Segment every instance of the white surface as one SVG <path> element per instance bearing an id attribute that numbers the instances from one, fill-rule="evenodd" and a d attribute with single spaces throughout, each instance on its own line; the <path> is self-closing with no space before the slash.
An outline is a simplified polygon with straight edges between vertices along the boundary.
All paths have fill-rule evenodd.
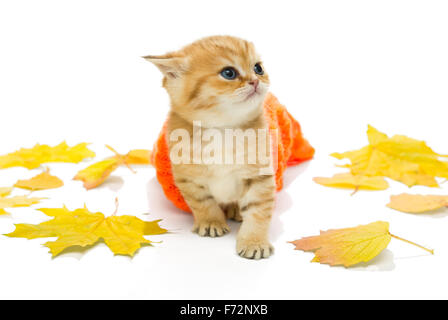
<path id="1" fill-rule="evenodd" d="M 0 138 L 0 155 L 38 142 L 54 145 L 65 139 L 69 143 L 92 142 L 99 159 L 110 154 L 103 146 L 107 142 L 123 153 L 132 148 L 151 148 L 168 111 L 167 97 L 160 85 L 161 77 L 158 71 L 139 56 L 164 53 L 205 35 L 232 34 L 252 40 L 262 54 L 272 82 L 272 90 L 300 122 L 307 137 L 318 150 L 314 161 L 286 172 L 287 187 L 278 194 L 278 202 L 271 229 L 271 237 L 277 252 L 270 260 L 254 261 L 241 259 L 235 253 L 236 223 L 231 234 L 219 239 L 205 239 L 191 233 L 192 217 L 175 209 L 164 197 L 151 168 L 139 168 L 136 176 L 123 167 L 104 186 L 88 192 L 70 178 L 88 163 L 50 165 L 52 172 L 65 180 L 66 186 L 61 189 L 34 193 L 51 198 L 34 207 L 58 207 L 65 204 L 72 210 L 86 203 L 89 209 L 113 213 L 115 195 L 120 199 L 120 214 L 134 214 L 145 219 L 164 218 L 162 225 L 174 233 L 149 238 L 163 243 L 144 248 L 132 259 L 114 256 L 103 243 L 83 253 L 67 253 L 53 260 L 42 245 L 46 240 L 10 239 L 0 235 L 0 298 L 227 298 L 232 299 L 287 298 L 447 298 L 448 236 L 448 218 L 446 213 L 417 216 L 395 212 L 385 207 L 390 195 L 410 191 L 403 185 L 393 182 L 391 189 L 383 192 L 360 192 L 351 198 L 348 191 L 322 187 L 312 182 L 314 176 L 329 176 L 338 171 L 328 153 L 353 149 L 366 145 L 365 131 L 369 123 L 389 134 L 399 133 L 426 140 L 437 151 L 447 154 L 448 78 L 448 3 L 444 1 L 109 1 L 1 1 L 0 6 Z M 395 240 L 377 259 L 368 265 L 349 270 L 311 263 L 312 254 L 294 250 L 287 241 L 315 234 L 321 229 L 355 226 L 383 219 L 391 223 L 391 232 L 435 249 L 435 256 Z M 12 217 L 0 217 L 0 234 L 13 231 L 13 223 L 39 223 L 46 217 L 30 208 L 10 209 Z M 15 168 L 1 171 L 0 186 L 6 186 L 40 171 Z M 414 188 L 410 192 L 447 194 L 446 183 L 442 189 Z"/>

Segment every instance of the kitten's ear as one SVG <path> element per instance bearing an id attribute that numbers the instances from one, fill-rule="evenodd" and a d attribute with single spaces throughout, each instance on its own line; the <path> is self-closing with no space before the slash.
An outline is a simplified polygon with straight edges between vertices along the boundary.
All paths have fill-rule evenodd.
<path id="1" fill-rule="evenodd" d="M 157 56 L 144 56 L 143 58 L 152 63 L 168 78 L 177 78 L 181 77 L 183 73 L 187 71 L 187 63 L 186 58 L 178 56 L 174 56 L 170 54 L 165 55 Z"/>

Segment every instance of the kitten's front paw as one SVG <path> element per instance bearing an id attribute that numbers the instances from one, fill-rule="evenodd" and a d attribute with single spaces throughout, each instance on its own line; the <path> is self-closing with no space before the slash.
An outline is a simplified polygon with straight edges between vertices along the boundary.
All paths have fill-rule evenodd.
<path id="1" fill-rule="evenodd" d="M 201 236 L 218 237 L 222 236 L 230 231 L 230 229 L 226 222 L 216 221 L 205 221 L 203 222 L 199 222 L 195 223 L 195 224 L 192 231 L 197 233 Z"/>
<path id="2" fill-rule="evenodd" d="M 269 258 L 273 254 L 274 250 L 273 246 L 267 241 L 242 240 L 237 240 L 237 253 L 242 257 L 250 259 L 255 259 L 257 260 L 263 258 Z"/>

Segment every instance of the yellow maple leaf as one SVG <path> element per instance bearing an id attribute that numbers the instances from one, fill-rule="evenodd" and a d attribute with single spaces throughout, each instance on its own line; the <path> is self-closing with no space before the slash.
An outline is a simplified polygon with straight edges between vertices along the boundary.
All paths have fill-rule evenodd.
<path id="1" fill-rule="evenodd" d="M 11 187 L 3 187 L 1 188 L 0 189 L 0 199 L 7 196 L 12 192 L 13 188 Z M 0 215 L 6 215 L 10 213 L 6 212 L 3 208 L 0 208 Z"/>
<path id="2" fill-rule="evenodd" d="M 136 150 L 131 150 L 129 153 L 124 156 L 125 158 L 124 162 L 128 164 L 129 165 L 147 165 L 151 164 L 151 152 L 150 150 L 140 149 L 134 149 Z"/>
<path id="3" fill-rule="evenodd" d="M 46 171 L 30 179 L 26 180 L 18 180 L 14 186 L 20 188 L 34 191 L 41 190 L 52 189 L 62 187 L 65 183 L 57 177 L 50 174 L 48 168 Z"/>
<path id="4" fill-rule="evenodd" d="M 120 154 L 108 145 L 107 147 L 116 155 L 112 157 L 93 164 L 86 168 L 78 172 L 74 179 L 82 181 L 84 186 L 87 190 L 94 188 L 100 185 L 109 177 L 112 172 L 122 165 L 129 167 L 134 172 L 130 167 L 130 165 L 141 165 L 150 164 L 151 151 L 139 149 L 137 150 L 131 150 L 128 154 L 124 155 Z"/>
<path id="5" fill-rule="evenodd" d="M 92 213 L 86 208 L 78 209 L 70 212 L 65 206 L 62 208 L 48 208 L 39 210 L 48 216 L 53 217 L 53 219 L 42 223 L 38 225 L 24 224 L 17 224 L 15 231 L 5 236 L 31 239 L 53 237 L 57 237 L 57 240 L 43 244 L 48 247 L 53 256 L 57 256 L 66 249 L 70 247 L 77 246 L 83 247 L 92 245 L 102 239 L 112 251 L 116 254 L 133 256 L 142 244 L 149 244 L 152 242 L 144 238 L 145 235 L 155 235 L 164 233 L 168 230 L 161 228 L 158 224 L 160 220 L 145 222 L 134 216 L 122 215 L 124 216 L 111 216 L 106 218 L 102 213 Z"/>
<path id="6" fill-rule="evenodd" d="M 40 202 L 40 200 L 45 199 L 43 198 L 31 198 L 27 196 L 15 196 L 13 197 L 0 197 L 0 215 L 4 215 L 9 213 L 3 209 L 8 208 L 23 207 L 27 207 Z"/>
<path id="7" fill-rule="evenodd" d="M 42 163 L 53 162 L 62 162 L 77 163 L 86 158 L 92 158 L 96 154 L 87 148 L 87 143 L 81 143 L 70 148 L 65 142 L 63 142 L 55 147 L 51 147 L 47 145 L 36 145 L 32 148 L 28 149 L 23 148 L 18 151 L 6 155 L 0 156 L 0 169 L 21 166 L 30 169 L 38 168 Z"/>
<path id="8" fill-rule="evenodd" d="M 389 231 L 389 222 L 377 221 L 377 222 L 350 228 L 321 231 L 319 236 L 308 237 L 290 242 L 296 246 L 294 250 L 310 251 L 314 252 L 315 256 L 312 262 L 318 262 L 324 264 L 328 264 L 332 266 L 341 265 L 348 267 L 355 265 L 362 262 L 367 262 L 371 260 L 381 253 L 388 245 L 392 237 L 417 246 L 433 254 L 433 250 L 428 249 L 404 239 L 393 235 Z"/>
<path id="9" fill-rule="evenodd" d="M 343 173 L 341 174 L 335 174 L 332 178 L 317 177 L 313 179 L 316 183 L 326 186 L 341 188 L 346 188 L 358 190 L 386 190 L 389 186 L 388 182 L 381 177 L 356 176 L 349 173 Z"/>
<path id="10" fill-rule="evenodd" d="M 9 214 L 8 212 L 4 210 L 5 208 L 26 207 L 27 207 L 40 202 L 43 198 L 31 198 L 27 196 L 20 196 L 8 197 L 12 191 L 14 187 L 4 187 L 0 188 L 0 215 L 5 215 Z"/>
<path id="11" fill-rule="evenodd" d="M 391 196 L 391 201 L 387 206 L 392 209 L 408 213 L 422 213 L 448 207 L 448 196 L 440 195 L 413 195 L 404 193 L 400 195 Z"/>
<path id="12" fill-rule="evenodd" d="M 13 188 L 14 187 L 1 187 L 0 190 L 0 197 L 5 197 L 7 196 L 12 192 Z"/>
<path id="13" fill-rule="evenodd" d="M 436 153 L 424 142 L 401 135 L 396 135 L 390 138 L 369 125 L 367 135 L 368 135 L 369 145 L 356 151 L 351 151 L 343 153 L 333 153 L 332 156 L 338 159 L 343 159 L 348 158 L 352 163 L 344 166 L 350 169 L 353 175 L 376 176 L 388 177 L 401 182 L 409 186 L 422 185 L 432 187 L 438 187 L 435 177 L 441 177 L 448 178 L 448 162 L 440 159 L 448 157 L 447 156 Z"/>
<path id="14" fill-rule="evenodd" d="M 102 184 L 110 175 L 120 164 L 120 160 L 115 158 L 103 160 L 92 165 L 78 172 L 74 179 L 74 180 L 78 180 L 83 181 L 84 187 L 88 190 L 96 187 Z"/>

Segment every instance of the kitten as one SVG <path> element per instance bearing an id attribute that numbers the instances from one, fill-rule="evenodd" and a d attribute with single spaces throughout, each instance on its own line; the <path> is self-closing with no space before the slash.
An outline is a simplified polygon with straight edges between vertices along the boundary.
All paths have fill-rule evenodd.
<path id="1" fill-rule="evenodd" d="M 149 56 L 143 57 L 156 65 L 164 75 L 163 86 L 169 94 L 171 105 L 166 131 L 170 151 L 174 151 L 177 141 L 173 141 L 169 137 L 180 129 L 186 131 L 192 140 L 194 135 L 193 122 L 200 122 L 202 129 L 202 149 L 207 147 L 205 133 L 207 128 L 223 134 L 226 129 L 255 129 L 268 129 L 263 113 L 263 103 L 269 87 L 269 78 L 252 43 L 231 36 L 214 36 L 199 40 L 177 51 L 159 56 Z M 170 153 L 173 174 L 176 184 L 194 216 L 194 224 L 193 231 L 202 236 L 218 237 L 230 231 L 225 216 L 242 222 L 237 238 L 237 253 L 242 257 L 255 259 L 268 258 L 273 252 L 273 248 L 268 239 L 268 231 L 275 200 L 275 181 L 272 171 L 268 174 L 262 174 L 260 168 L 267 166 L 259 161 L 252 163 L 213 163 L 215 154 L 203 157 L 201 163 L 175 163 Z M 223 153 L 234 158 L 241 143 L 234 146 L 225 144 L 222 148 Z M 268 157 L 272 157 L 269 137 L 265 145 Z M 249 154 L 248 148 L 244 148 L 244 159 L 248 158 Z M 193 147 L 189 153 L 190 158 L 197 148 Z M 258 135 L 256 144 L 263 143 Z M 247 147 L 249 142 L 242 144 Z"/>

